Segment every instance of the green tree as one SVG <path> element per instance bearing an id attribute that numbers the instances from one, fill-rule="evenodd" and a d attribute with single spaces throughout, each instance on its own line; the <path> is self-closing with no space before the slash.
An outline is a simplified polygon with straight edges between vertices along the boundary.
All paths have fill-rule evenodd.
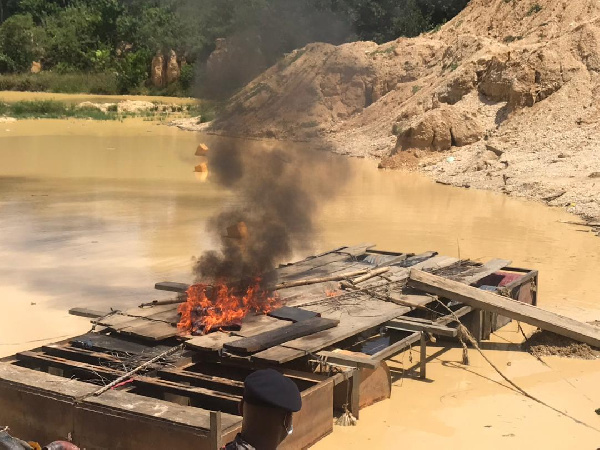
<path id="1" fill-rule="evenodd" d="M 77 70 L 90 70 L 94 64 L 89 57 L 101 46 L 96 32 L 98 24 L 101 20 L 99 13 L 84 5 L 64 9 L 46 19 L 46 30 L 47 36 L 45 56 L 46 66 L 51 67 L 58 66 L 66 69 Z"/>
<path id="2" fill-rule="evenodd" d="M 0 27 L 0 52 L 3 56 L 4 61 L 12 61 L 12 65 L 15 70 L 22 71 L 29 70 L 33 61 L 39 58 L 40 54 L 39 43 L 41 39 L 41 30 L 36 27 L 30 14 L 23 15 L 14 15 L 7 19 Z"/>

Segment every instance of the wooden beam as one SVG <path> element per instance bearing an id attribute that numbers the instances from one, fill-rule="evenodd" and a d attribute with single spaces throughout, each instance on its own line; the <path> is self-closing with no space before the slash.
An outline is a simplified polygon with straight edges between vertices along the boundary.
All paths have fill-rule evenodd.
<path id="1" fill-rule="evenodd" d="M 219 450 L 223 447 L 222 436 L 222 419 L 220 411 L 210 411 L 210 430 L 209 434 L 210 446 L 211 450 Z"/>
<path id="2" fill-rule="evenodd" d="M 243 395 L 244 384 L 243 382 L 220 377 L 203 374 L 191 371 L 165 368 L 158 371 L 158 376 L 165 380 L 178 382 L 189 383 L 190 385 L 202 387 L 209 389 L 236 395 Z"/>
<path id="3" fill-rule="evenodd" d="M 420 335 L 420 373 L 419 375 L 421 379 L 426 379 L 426 375 L 427 353 L 427 340 L 425 332 L 421 332 Z"/>
<path id="4" fill-rule="evenodd" d="M 480 309 L 497 313 L 515 320 L 523 322 L 590 345 L 596 347 L 600 347 L 600 328 L 566 317 L 508 298 L 454 281 L 412 269 L 408 284 L 414 288 Z"/>
<path id="5" fill-rule="evenodd" d="M 405 320 L 400 317 L 384 324 L 385 327 L 389 329 L 397 329 L 426 332 L 437 335 L 449 337 L 456 337 L 458 333 L 458 329 L 444 326 L 445 325 L 431 324 L 426 324 Z"/>
<path id="6" fill-rule="evenodd" d="M 223 345 L 227 350 L 243 354 L 252 354 L 278 345 L 291 340 L 306 336 L 335 327 L 339 324 L 339 320 L 328 319 L 320 317 L 315 318 L 295 323 L 284 327 L 236 340 L 237 341 L 228 342 Z"/>

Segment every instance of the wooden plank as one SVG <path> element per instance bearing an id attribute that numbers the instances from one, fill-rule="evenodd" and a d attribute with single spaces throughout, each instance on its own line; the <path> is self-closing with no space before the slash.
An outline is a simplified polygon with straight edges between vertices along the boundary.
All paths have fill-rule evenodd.
<path id="1" fill-rule="evenodd" d="M 283 320 L 296 322 L 304 320 L 311 319 L 318 316 L 318 313 L 310 311 L 295 307 L 283 306 L 268 313 L 268 316 Z"/>
<path id="2" fill-rule="evenodd" d="M 99 311 L 86 308 L 71 308 L 68 314 L 80 317 L 93 318 L 95 319 L 106 316 L 110 312 L 106 311 Z"/>
<path id="3" fill-rule="evenodd" d="M 456 280 L 470 285 L 476 283 L 480 280 L 510 265 L 512 261 L 508 260 L 500 259 L 492 259 L 481 266 L 474 268 L 469 271 L 460 275 Z"/>
<path id="4" fill-rule="evenodd" d="M 402 351 L 416 342 L 420 340 L 421 332 L 414 332 L 414 333 L 399 341 L 376 353 L 372 355 L 372 359 L 381 361 L 385 359 L 389 358 Z"/>
<path id="5" fill-rule="evenodd" d="M 389 329 L 399 329 L 403 330 L 427 332 L 432 334 L 449 337 L 456 337 L 458 333 L 458 329 L 435 324 L 425 324 L 404 320 L 400 317 L 384 324 L 385 327 Z"/>
<path id="6" fill-rule="evenodd" d="M 327 362 L 343 365 L 350 367 L 361 368 L 375 369 L 379 366 L 380 362 L 372 359 L 369 355 L 352 352 L 328 351 L 322 351 L 317 353 L 317 356 L 325 358 Z"/>
<path id="7" fill-rule="evenodd" d="M 277 319 L 264 314 L 257 314 L 253 315 L 250 315 L 243 319 L 241 329 L 230 333 L 232 335 L 244 337 L 249 337 L 261 333 L 281 328 L 290 324 L 290 322 L 288 321 Z"/>
<path id="8" fill-rule="evenodd" d="M 224 348 L 230 351 L 242 354 L 249 354 L 259 352 L 268 348 L 279 345 L 285 342 L 332 328 L 339 324 L 339 320 L 328 319 L 320 317 L 314 317 L 312 319 L 294 323 L 278 329 L 269 331 L 234 341 L 225 343 Z"/>
<path id="9" fill-rule="evenodd" d="M 187 383 L 192 385 L 206 388 L 220 392 L 224 392 L 237 395 L 243 395 L 244 383 L 240 381 L 233 380 L 226 378 L 199 373 L 187 370 L 166 368 L 164 368 L 157 371 L 158 376 L 165 380 Z"/>
<path id="10" fill-rule="evenodd" d="M 166 282 L 160 282 L 155 284 L 155 289 L 165 291 L 181 293 L 186 293 L 190 286 L 190 285 L 184 283 L 172 282 L 164 281 Z"/>
<path id="11" fill-rule="evenodd" d="M 426 375 L 427 353 L 427 340 L 425 332 L 420 332 L 420 360 L 419 364 L 420 368 L 420 373 L 419 375 L 421 379 L 426 379 Z"/>
<path id="12" fill-rule="evenodd" d="M 457 282 L 420 271 L 414 270 L 410 273 L 409 285 L 414 288 L 480 309 L 497 313 L 502 315 L 578 341 L 583 342 L 595 347 L 600 347 L 600 328 L 566 317 L 505 297 Z"/>
<path id="13" fill-rule="evenodd" d="M 140 322 L 136 322 L 129 326 L 120 329 L 119 333 L 130 336 L 134 336 L 143 339 L 151 341 L 159 341 L 174 337 L 180 334 L 180 332 L 176 326 L 162 322 L 149 321 L 140 318 Z"/>
<path id="14" fill-rule="evenodd" d="M 233 341 L 240 338 L 224 332 L 218 331 L 207 335 L 194 337 L 187 341 L 184 346 L 195 350 L 207 352 L 217 352 L 221 350 L 224 343 Z"/>

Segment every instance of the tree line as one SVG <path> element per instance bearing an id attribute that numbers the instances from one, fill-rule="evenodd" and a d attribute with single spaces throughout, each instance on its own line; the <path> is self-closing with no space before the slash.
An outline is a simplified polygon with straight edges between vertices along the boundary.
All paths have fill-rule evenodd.
<path id="1" fill-rule="evenodd" d="M 336 44 L 357 40 L 373 40 L 380 43 L 402 36 L 415 36 L 449 20 L 465 6 L 468 0 L 0 0 L 0 73 L 21 73 L 30 71 L 33 61 L 39 62 L 44 70 L 62 74 L 78 72 L 94 73 L 109 72 L 116 74 L 120 92 L 133 92 L 148 80 L 151 60 L 157 52 L 175 51 L 184 64 L 180 82 L 184 90 L 190 88 L 194 76 L 214 49 L 217 38 L 237 37 L 256 46 L 263 56 L 264 65 L 272 64 L 285 53 L 313 41 L 329 42 Z"/>

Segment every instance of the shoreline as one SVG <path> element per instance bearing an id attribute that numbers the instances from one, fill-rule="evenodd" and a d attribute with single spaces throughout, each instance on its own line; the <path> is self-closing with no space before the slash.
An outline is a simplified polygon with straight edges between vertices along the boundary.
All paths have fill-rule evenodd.
<path id="1" fill-rule="evenodd" d="M 504 151 L 500 151 L 483 141 L 482 141 L 466 148 L 455 147 L 442 153 L 420 152 L 415 157 L 413 152 L 402 152 L 409 157 L 409 162 L 391 168 L 381 167 L 381 170 L 407 170 L 422 173 L 436 183 L 460 188 L 485 190 L 501 193 L 511 197 L 532 200 L 552 208 L 559 208 L 584 220 L 576 225 L 589 227 L 591 232 L 600 237 L 600 201 L 594 199 L 582 205 L 581 199 L 586 190 L 585 184 L 586 178 L 580 177 L 569 183 L 557 184 L 556 179 L 545 180 L 539 174 L 533 184 L 528 184 L 528 180 L 524 179 L 513 188 L 507 187 L 504 180 L 520 181 L 521 177 L 495 174 L 495 183 L 485 182 L 481 175 L 475 176 L 468 170 L 475 166 L 475 173 L 480 172 L 488 175 L 490 171 L 499 172 L 510 166 Z M 269 142 L 316 143 L 317 139 L 282 139 L 248 135 L 243 136 L 210 129 L 210 122 L 198 125 L 190 123 L 190 119 L 181 119 L 165 124 L 190 132 L 199 132 L 220 137 Z M 343 149 L 330 141 L 325 145 L 320 144 L 317 149 L 344 156 L 381 161 L 381 158 L 372 154 Z M 579 169 L 575 166 L 568 168 L 573 173 Z M 600 173 L 598 173 L 598 186 L 600 186 Z M 479 170 L 482 164 L 487 171 Z M 552 155 L 548 155 L 548 160 L 553 160 Z M 587 177 L 588 181 L 594 177 Z M 495 151 L 489 150 L 491 146 Z M 585 158 L 584 154 L 579 158 Z"/>

